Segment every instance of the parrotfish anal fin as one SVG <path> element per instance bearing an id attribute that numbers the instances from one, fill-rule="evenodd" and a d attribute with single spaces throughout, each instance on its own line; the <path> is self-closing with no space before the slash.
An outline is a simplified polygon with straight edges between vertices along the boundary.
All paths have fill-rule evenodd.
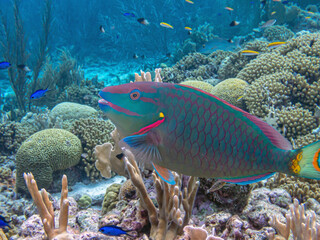
<path id="1" fill-rule="evenodd" d="M 250 176 L 238 178 L 228 179 L 220 179 L 218 180 L 222 181 L 229 183 L 232 183 L 240 185 L 244 185 L 253 183 L 261 181 L 270 177 L 276 173 L 273 172 L 271 173 L 267 173 L 259 175 Z"/>
<path id="2" fill-rule="evenodd" d="M 140 135 L 135 135 L 124 138 L 119 142 L 119 146 L 122 148 L 123 147 L 128 149 L 132 152 L 135 157 L 137 162 L 141 163 L 160 162 L 162 161 L 161 155 L 157 147 L 160 141 L 160 138 L 157 133 L 153 131 L 149 131 L 148 133 Z"/>
<path id="3" fill-rule="evenodd" d="M 265 122 L 256 117 L 245 112 L 244 115 L 250 120 L 257 125 L 260 129 L 267 137 L 271 142 L 273 144 L 277 147 L 284 150 L 292 150 L 292 146 L 290 142 L 275 129 L 271 126 Z"/>
<path id="4" fill-rule="evenodd" d="M 156 172 L 160 177 L 161 179 L 169 184 L 174 185 L 175 183 L 174 177 L 173 173 L 169 170 L 165 168 L 160 166 L 153 163 L 152 164 L 152 165 L 154 168 Z"/>

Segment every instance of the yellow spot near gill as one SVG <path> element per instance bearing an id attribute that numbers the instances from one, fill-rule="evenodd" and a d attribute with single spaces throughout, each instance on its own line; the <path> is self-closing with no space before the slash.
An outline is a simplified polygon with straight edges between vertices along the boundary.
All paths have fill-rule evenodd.
<path id="1" fill-rule="evenodd" d="M 160 119 L 161 118 L 165 117 L 164 116 L 164 115 L 161 111 L 159 114 Z"/>
<path id="2" fill-rule="evenodd" d="M 298 154 L 295 159 L 292 160 L 291 170 L 295 173 L 298 174 L 300 173 L 301 167 L 299 165 L 300 160 L 301 162 L 302 156 L 302 152 L 298 153 Z"/>

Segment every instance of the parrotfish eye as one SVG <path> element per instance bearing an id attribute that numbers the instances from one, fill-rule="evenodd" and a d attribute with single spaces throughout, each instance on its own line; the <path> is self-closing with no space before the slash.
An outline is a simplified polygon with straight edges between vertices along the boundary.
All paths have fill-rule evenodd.
<path id="1" fill-rule="evenodd" d="M 133 90 L 132 90 L 130 94 L 130 98 L 133 100 L 138 100 L 140 98 L 140 94 L 141 95 L 139 90 L 137 89 Z"/>

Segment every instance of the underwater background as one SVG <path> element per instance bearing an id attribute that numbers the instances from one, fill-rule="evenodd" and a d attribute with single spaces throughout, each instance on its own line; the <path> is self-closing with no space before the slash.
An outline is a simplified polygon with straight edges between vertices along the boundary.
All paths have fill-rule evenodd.
<path id="1" fill-rule="evenodd" d="M 148 0 L 118 0 L 112 1 L 90 0 L 0 0 L 0 235 L 0 239 L 146 239 L 163 240 L 180 239 L 191 240 L 214 239 L 320 239 L 320 181 L 278 173 L 267 179 L 246 185 L 224 184 L 214 178 L 196 178 L 174 173 L 175 185 L 168 184 L 148 165 L 142 167 L 130 152 L 125 154 L 118 144 L 122 138 L 115 126 L 98 105 L 100 91 L 105 87 L 134 82 L 152 81 L 187 85 L 213 95 L 267 122 L 292 144 L 293 149 L 299 149 L 320 140 L 320 0 Z M 298 157 L 292 171 L 300 171 Z"/>

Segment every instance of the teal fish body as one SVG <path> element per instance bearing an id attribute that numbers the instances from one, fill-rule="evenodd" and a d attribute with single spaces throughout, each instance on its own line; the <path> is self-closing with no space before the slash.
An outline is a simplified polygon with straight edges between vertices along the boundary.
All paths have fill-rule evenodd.
<path id="1" fill-rule="evenodd" d="M 166 173 L 166 169 L 192 176 L 218 178 L 225 181 L 243 184 L 254 182 L 270 177 L 274 172 L 281 172 L 316 179 L 320 178 L 318 144 L 297 150 L 291 150 L 291 144 L 279 133 L 266 123 L 244 111 L 212 95 L 195 88 L 178 84 L 144 82 L 126 84 L 117 86 L 107 87 L 101 91 L 100 95 L 103 99 L 98 102 L 100 106 L 117 127 L 124 138 L 120 143 L 123 147 L 128 148 L 135 154 L 137 161 L 152 163 L 159 175 L 166 175 L 165 179 L 171 176 Z"/>

